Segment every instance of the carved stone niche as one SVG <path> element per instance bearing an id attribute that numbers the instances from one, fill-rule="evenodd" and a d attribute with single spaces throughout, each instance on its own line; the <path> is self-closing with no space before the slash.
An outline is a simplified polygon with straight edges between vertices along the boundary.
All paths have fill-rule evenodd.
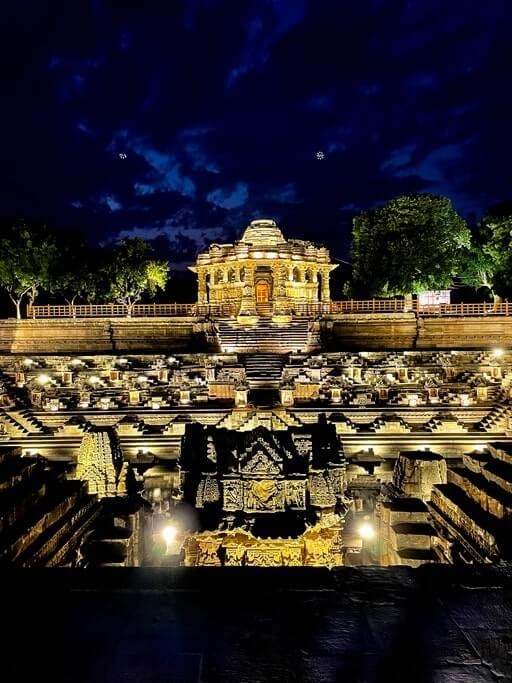
<path id="1" fill-rule="evenodd" d="M 480 401 L 487 401 L 488 399 L 488 386 L 484 385 L 482 386 L 477 386 L 476 388 L 476 392 L 477 400 Z"/>
<path id="2" fill-rule="evenodd" d="M 248 398 L 249 390 L 246 386 L 235 387 L 235 407 L 246 407 L 248 404 Z"/>
<path id="3" fill-rule="evenodd" d="M 244 481 L 244 510 L 247 512 L 273 512 L 285 510 L 285 481 L 274 479 L 256 479 Z"/>
<path id="4" fill-rule="evenodd" d="M 398 367 L 398 377 L 399 381 L 403 382 L 407 382 L 409 378 L 408 374 L 409 372 L 408 368 L 406 367 Z"/>
<path id="5" fill-rule="evenodd" d="M 294 390 L 292 386 L 282 386 L 279 391 L 280 397 L 280 401 L 283 406 L 293 406 L 294 402 Z"/>
<path id="6" fill-rule="evenodd" d="M 329 391 L 330 391 L 330 399 L 332 403 L 341 403 L 342 401 L 342 388 L 340 387 L 331 387 Z"/>

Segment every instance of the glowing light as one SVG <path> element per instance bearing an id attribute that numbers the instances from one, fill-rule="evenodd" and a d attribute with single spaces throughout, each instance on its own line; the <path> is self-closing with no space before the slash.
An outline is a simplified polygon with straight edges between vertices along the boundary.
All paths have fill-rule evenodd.
<path id="1" fill-rule="evenodd" d="M 166 544 L 166 552 L 168 553 L 171 547 L 174 543 L 176 539 L 177 531 L 176 527 L 172 526 L 173 525 L 169 525 L 165 527 L 162 532 L 162 535 Z"/>
<path id="2" fill-rule="evenodd" d="M 32 365 L 35 362 L 30 358 L 26 358 L 25 360 L 24 358 L 23 364 L 28 367 Z"/>
<path id="3" fill-rule="evenodd" d="M 389 381 L 393 381 L 394 379 L 394 375 L 390 373 L 389 372 L 386 376 L 387 380 Z"/>
<path id="4" fill-rule="evenodd" d="M 505 351 L 501 348 L 496 348 L 494 349 L 493 349 L 492 353 L 495 357 L 499 357 L 503 356 L 504 352 Z"/>
<path id="5" fill-rule="evenodd" d="M 45 374 L 40 374 L 37 379 L 38 383 L 44 386 L 45 385 L 51 381 L 51 379 L 49 375 Z"/>
<path id="6" fill-rule="evenodd" d="M 139 375 L 137 379 L 139 383 L 144 383 L 148 381 L 148 378 L 146 376 L 142 375 Z"/>
<path id="7" fill-rule="evenodd" d="M 97 376 L 91 376 L 89 379 L 89 383 L 95 385 L 93 384 L 97 384 L 100 382 L 100 378 Z"/>
<path id="8" fill-rule="evenodd" d="M 372 539 L 375 535 L 375 530 L 371 524 L 367 522 L 364 522 L 359 528 L 359 534 L 362 538 L 367 540 Z"/>
<path id="9" fill-rule="evenodd" d="M 318 151 L 316 154 L 316 158 L 319 160 L 323 160 L 325 156 L 323 152 L 322 151 Z"/>
<path id="10" fill-rule="evenodd" d="M 127 154 L 122 152 L 118 154 L 118 157 L 123 160 L 127 158 Z"/>
<path id="11" fill-rule="evenodd" d="M 79 359 L 76 358 L 71 361 L 71 365 L 76 366 L 81 365 L 83 362 Z"/>
<path id="12" fill-rule="evenodd" d="M 172 543 L 174 540 L 176 536 L 176 528 L 173 526 L 166 526 L 163 531 L 163 536 L 166 543 Z"/>

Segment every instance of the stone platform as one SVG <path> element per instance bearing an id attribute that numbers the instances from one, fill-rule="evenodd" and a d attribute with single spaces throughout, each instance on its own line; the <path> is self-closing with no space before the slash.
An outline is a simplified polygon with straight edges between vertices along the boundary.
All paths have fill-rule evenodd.
<path id="1" fill-rule="evenodd" d="M 512 604 L 512 567 L 460 567 L 432 565 L 413 570 L 408 568 L 365 568 L 265 570 L 209 569 L 61 570 L 4 572 L 0 596 L 3 616 L 2 669 L 6 680 L 50 680 L 56 682 L 201 683 L 308 683 L 349 682 L 482 683 L 511 680 Z"/>
<path id="2" fill-rule="evenodd" d="M 297 318 L 286 328 L 286 349 L 317 345 L 318 340 L 324 350 L 400 350 L 477 349 L 495 346 L 512 347 L 512 316 L 474 316 L 468 317 L 426 316 L 418 317 L 413 313 L 326 314 L 312 327 L 306 319 Z M 140 317 L 136 318 L 73 318 L 24 320 L 9 319 L 0 321 L 0 353 L 73 353 L 150 352 L 165 351 L 174 352 L 219 350 L 222 341 L 216 333 L 212 321 L 203 317 Z M 226 348 L 243 352 L 252 351 L 253 347 L 247 348 L 245 337 L 252 343 L 250 328 L 247 336 L 233 319 L 231 327 L 223 321 Z M 308 337 L 308 327 L 315 331 Z M 267 323 L 263 322 L 263 338 Z M 314 333 L 319 335 L 320 339 L 314 340 Z"/>

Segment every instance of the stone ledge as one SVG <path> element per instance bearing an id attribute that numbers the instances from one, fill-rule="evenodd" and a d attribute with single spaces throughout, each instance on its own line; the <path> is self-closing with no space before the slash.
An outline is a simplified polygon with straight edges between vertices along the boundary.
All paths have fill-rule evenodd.
<path id="1" fill-rule="evenodd" d="M 242 683 L 273 680 L 308 683 L 323 681 L 462 681 L 483 683 L 511 679 L 512 669 L 509 653 L 512 628 L 512 606 L 509 598 L 512 583 L 510 567 L 426 565 L 417 569 L 368 567 L 329 570 L 300 568 L 284 569 L 136 569 L 5 571 L 0 589 L 6 630 L 3 639 L 3 669 L 16 671 L 16 680 L 107 681 Z"/>

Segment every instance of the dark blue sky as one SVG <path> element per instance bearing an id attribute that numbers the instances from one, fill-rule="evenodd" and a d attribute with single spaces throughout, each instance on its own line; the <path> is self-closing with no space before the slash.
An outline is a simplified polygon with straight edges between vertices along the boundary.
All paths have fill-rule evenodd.
<path id="1" fill-rule="evenodd" d="M 198 247 L 214 239 L 234 238 L 254 216 L 277 218 L 287 235 L 323 241 L 340 257 L 345 252 L 353 213 L 409 191 L 429 191 L 449 195 L 460 212 L 473 221 L 491 204 L 511 196 L 512 124 L 512 5 L 505 0 L 425 0 L 414 2 L 386 0 L 203 0 L 51 2 L 17 0 L 2 6 L 0 47 L 2 64 L 0 215 L 41 219 L 64 227 L 85 229 L 98 241 L 121 235 L 153 237 L 163 254 L 171 243 L 172 260 L 190 260 Z"/>

